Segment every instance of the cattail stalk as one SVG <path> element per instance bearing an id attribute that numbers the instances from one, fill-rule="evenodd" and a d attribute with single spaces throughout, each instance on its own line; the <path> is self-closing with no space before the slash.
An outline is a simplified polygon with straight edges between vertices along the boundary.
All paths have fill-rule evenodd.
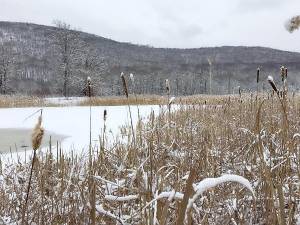
<path id="1" fill-rule="evenodd" d="M 165 82 L 166 92 L 168 97 L 167 102 L 169 114 L 170 114 L 170 103 L 169 105 L 170 99 L 170 84 L 168 79 L 166 79 Z"/>
<path id="2" fill-rule="evenodd" d="M 132 93 L 134 94 L 136 103 L 137 110 L 138 116 L 138 130 L 140 130 L 141 120 L 140 111 L 139 107 L 138 98 L 136 92 L 136 86 L 135 79 L 133 73 L 130 73 L 130 77 L 131 83 L 133 87 Z M 140 134 L 140 136 L 140 142 L 143 140 L 141 140 L 142 138 Z"/>
<path id="3" fill-rule="evenodd" d="M 91 161 L 92 154 L 91 153 L 92 144 L 91 137 L 92 136 L 91 133 L 91 79 L 88 75 L 87 80 L 87 92 L 89 99 L 89 156 Z"/>
<path id="4" fill-rule="evenodd" d="M 131 123 L 131 127 L 133 138 L 134 144 L 135 142 L 135 134 L 133 124 L 131 109 L 129 102 L 129 94 L 128 89 L 127 82 L 125 78 L 124 73 L 122 72 L 120 77 L 121 77 L 124 93 L 126 96 L 127 100 L 127 104 L 129 111 L 130 119 Z"/>
<path id="5" fill-rule="evenodd" d="M 93 165 L 92 158 L 93 160 L 92 153 L 92 145 L 91 132 L 92 128 L 91 104 L 91 95 L 92 97 L 91 90 L 92 92 L 91 78 L 89 77 L 87 77 L 87 88 L 89 100 L 89 143 L 89 183 L 90 203 L 91 208 L 90 213 L 90 223 L 94 225 L 95 223 L 96 214 L 95 205 L 95 186 L 93 178 Z"/>
<path id="6" fill-rule="evenodd" d="M 26 223 L 25 222 L 25 217 L 27 209 L 28 202 L 31 184 L 32 176 L 33 172 L 34 164 L 36 160 L 36 153 L 37 149 L 41 146 L 42 139 L 44 134 L 44 130 L 41 126 L 42 122 L 42 111 L 41 109 L 41 114 L 38 119 L 38 123 L 35 126 L 33 130 L 32 137 L 31 142 L 32 140 L 33 156 L 32 163 L 30 173 L 29 181 L 28 183 L 26 197 L 25 202 L 22 213 L 22 224 Z"/>
<path id="7" fill-rule="evenodd" d="M 257 91 L 257 95 L 258 97 L 259 87 L 259 81 L 260 73 L 260 69 L 258 66 L 257 71 L 257 78 L 256 76 L 257 79 L 256 80 L 257 84 L 257 88 L 256 93 Z"/>
<path id="8" fill-rule="evenodd" d="M 105 109 L 103 113 L 103 127 L 102 142 L 101 148 L 100 151 L 101 149 L 100 155 L 101 153 L 101 159 L 104 153 L 105 140 L 106 126 L 107 114 L 107 110 Z"/>

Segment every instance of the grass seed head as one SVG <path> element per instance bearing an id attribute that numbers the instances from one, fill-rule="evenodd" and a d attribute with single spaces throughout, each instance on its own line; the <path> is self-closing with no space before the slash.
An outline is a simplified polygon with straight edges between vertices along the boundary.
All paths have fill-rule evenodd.
<path id="1" fill-rule="evenodd" d="M 38 123 L 35 125 L 32 135 L 32 144 L 33 150 L 37 150 L 40 147 L 44 133 L 44 129 L 41 126 L 42 120 L 42 116 L 40 115 L 38 119 Z"/>

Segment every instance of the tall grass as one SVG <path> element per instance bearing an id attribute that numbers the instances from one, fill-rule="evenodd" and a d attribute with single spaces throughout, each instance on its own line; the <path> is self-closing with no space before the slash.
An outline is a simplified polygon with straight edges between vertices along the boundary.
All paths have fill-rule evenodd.
<path id="1" fill-rule="evenodd" d="M 157 116 L 151 115 L 148 122 L 137 127 L 136 133 L 139 137 L 135 145 L 125 142 L 117 141 L 111 144 L 102 141 L 103 150 L 99 155 L 94 148 L 91 164 L 88 156 L 75 154 L 65 155 L 62 149 L 57 145 L 56 149 L 48 149 L 47 153 L 40 153 L 32 175 L 31 193 L 28 200 L 28 208 L 26 222 L 40 224 L 189 224 L 295 224 L 299 213 L 298 205 L 300 198 L 299 186 L 300 164 L 299 97 L 286 94 L 285 98 L 261 93 L 255 100 L 244 94 L 240 97 L 207 97 L 206 106 L 202 98 L 189 99 L 189 105 L 182 104 L 169 115 L 167 107 Z M 0 218 L 9 222 L 21 222 L 22 208 L 30 167 L 29 163 L 10 164 L 4 161 L 0 177 Z M 229 182 L 218 185 L 196 195 L 196 186 L 207 177 L 217 178 L 225 174 L 236 174 L 248 179 L 255 192 L 255 196 L 241 184 Z M 128 141 L 133 137 L 130 125 L 123 133 L 128 135 Z M 192 196 L 197 196 L 192 205 L 187 203 Z M 115 119 L 109 117 L 105 120 Z"/>

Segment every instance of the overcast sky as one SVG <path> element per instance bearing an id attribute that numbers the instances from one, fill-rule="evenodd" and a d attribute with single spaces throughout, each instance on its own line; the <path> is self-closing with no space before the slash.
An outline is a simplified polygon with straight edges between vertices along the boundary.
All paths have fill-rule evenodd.
<path id="1" fill-rule="evenodd" d="M 0 0 L 0 20 L 7 21 L 31 22 L 39 24 L 51 25 L 54 19 L 62 20 L 83 31 L 92 33 L 119 41 L 161 47 L 192 48 L 211 46 L 233 45 L 262 46 L 300 52 L 300 30 L 290 34 L 284 28 L 285 21 L 292 16 L 300 14 L 300 0 Z"/>

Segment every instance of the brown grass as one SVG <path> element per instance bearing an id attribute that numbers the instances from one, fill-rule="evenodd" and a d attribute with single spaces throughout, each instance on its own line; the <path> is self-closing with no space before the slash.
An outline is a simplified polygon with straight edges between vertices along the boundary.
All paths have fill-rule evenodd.
<path id="1" fill-rule="evenodd" d="M 230 173 L 240 175 L 248 179 L 255 191 L 255 198 L 243 186 L 233 183 L 226 183 L 205 192 L 197 200 L 189 213 L 188 223 L 193 224 L 296 224 L 296 215 L 300 213 L 298 207 L 300 200 L 299 182 L 300 174 L 300 141 L 299 137 L 300 103 L 298 96 L 287 96 L 280 101 L 276 95 L 265 94 L 258 97 L 242 94 L 241 97 L 225 96 L 204 96 L 181 98 L 181 103 L 188 103 L 190 106 L 182 105 L 170 115 L 166 110 L 156 117 L 152 116 L 148 123 L 139 124 L 136 131 L 136 144 L 132 144 L 118 140 L 112 145 L 99 146 L 103 150 L 99 155 L 99 149 L 93 149 L 93 162 L 89 163 L 88 157 L 74 154 L 65 155 L 58 145 L 55 152 L 49 149 L 47 154 L 40 155 L 32 179 L 32 189 L 28 204 L 28 223 L 45 224 L 91 224 L 91 210 L 96 210 L 94 219 L 97 224 L 141 224 L 153 224 L 156 219 L 159 223 L 172 224 L 182 220 L 187 197 L 185 197 L 185 203 L 175 197 L 171 199 L 161 198 L 155 202 L 155 197 L 165 191 L 173 191 L 183 193 L 187 196 L 191 196 L 190 179 L 187 183 L 184 178 L 188 172 L 194 170 L 193 181 L 198 182 L 207 177 L 218 177 L 225 173 Z M 29 164 L 21 163 L 19 164 L 6 164 L 2 170 L 3 181 L 0 185 L 0 217 L 10 217 L 12 223 L 21 219 L 20 207 L 24 200 L 23 194 L 25 190 L 24 183 L 30 168 Z M 123 128 L 122 135 L 131 139 L 131 127 Z M 212 107 L 202 107 L 205 100 Z M 90 181 L 92 169 L 94 182 Z M 131 196 L 126 200 L 121 197 Z"/>
<path id="2" fill-rule="evenodd" d="M 42 98 L 26 96 L 17 96 L 5 95 L 1 95 L 0 98 L 0 108 L 6 108 L 25 107 L 33 107 L 42 106 L 46 104 Z"/>

